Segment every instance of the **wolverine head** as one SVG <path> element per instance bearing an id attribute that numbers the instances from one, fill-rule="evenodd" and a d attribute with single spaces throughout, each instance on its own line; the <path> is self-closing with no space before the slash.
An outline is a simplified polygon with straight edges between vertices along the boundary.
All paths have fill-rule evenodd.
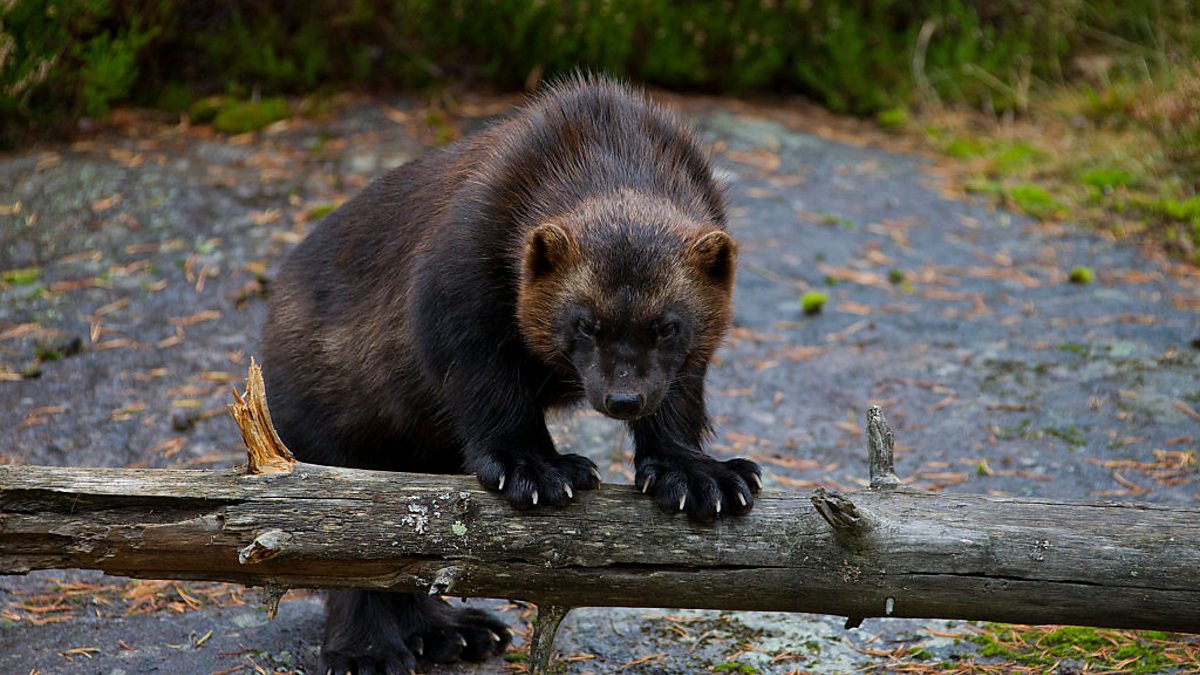
<path id="1" fill-rule="evenodd" d="M 623 192 L 610 198 L 588 200 L 568 214 L 535 227 L 525 240 L 518 303 L 518 320 L 524 340 L 544 361 L 576 372 L 588 401 L 598 411 L 614 418 L 632 420 L 653 413 L 674 381 L 681 377 L 699 377 L 729 324 L 737 247 L 732 238 L 713 223 L 696 222 L 664 199 Z"/>

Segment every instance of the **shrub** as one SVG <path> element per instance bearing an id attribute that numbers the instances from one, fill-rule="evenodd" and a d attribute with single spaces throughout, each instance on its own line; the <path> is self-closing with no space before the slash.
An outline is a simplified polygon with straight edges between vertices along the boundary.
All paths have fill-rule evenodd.
<path id="1" fill-rule="evenodd" d="M 794 91 L 812 96 L 835 110 L 871 115 L 929 96 L 997 109 L 1021 108 L 1033 80 L 1058 81 L 1069 76 L 1068 57 L 1120 40 L 1138 50 L 1138 62 L 1194 59 L 1200 44 L 1200 6 L 1187 0 L 1163 0 L 1150 6 L 1119 0 L 1040 2 L 1033 0 L 875 0 L 779 0 L 687 2 L 683 0 L 593 0 L 568 4 L 541 0 L 319 0 L 299 4 L 273 0 L 203 3 L 180 0 L 7 0 L 0 24 L 0 119 L 7 128 L 100 114 L 115 101 L 166 102 L 182 110 L 181 83 L 197 94 L 274 95 L 311 91 L 321 86 L 421 86 L 449 76 L 484 79 L 505 87 L 520 87 L 530 80 L 584 67 L 669 87 L 735 91 Z"/>
<path id="2" fill-rule="evenodd" d="M 22 122 L 33 120 L 52 121 L 105 114 L 110 103 L 127 97 L 138 80 L 140 57 L 143 49 L 159 32 L 158 28 L 147 27 L 135 18 L 119 22 L 109 0 L 14 0 L 7 3 L 0 26 L 0 140 L 12 141 Z"/>

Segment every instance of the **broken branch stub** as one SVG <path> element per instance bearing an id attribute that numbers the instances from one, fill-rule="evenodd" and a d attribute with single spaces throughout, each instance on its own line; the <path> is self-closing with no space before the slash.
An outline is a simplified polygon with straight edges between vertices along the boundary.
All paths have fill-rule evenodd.
<path id="1" fill-rule="evenodd" d="M 247 449 L 248 462 L 247 475 L 280 474 L 290 474 L 296 463 L 292 453 L 281 440 L 272 424 L 267 404 L 261 367 L 251 358 L 244 397 L 233 389 L 235 402 L 227 405 L 238 426 Z"/>
<path id="2" fill-rule="evenodd" d="M 871 527 L 870 519 L 866 517 L 850 499 L 836 491 L 830 492 L 823 487 L 817 487 L 810 498 L 817 511 L 822 517 L 836 532 L 857 535 L 867 532 Z"/>
<path id="3" fill-rule="evenodd" d="M 902 483 L 894 472 L 894 433 L 884 416 L 881 407 L 876 405 L 869 408 L 867 415 L 867 435 L 870 482 L 871 489 L 894 489 Z"/>

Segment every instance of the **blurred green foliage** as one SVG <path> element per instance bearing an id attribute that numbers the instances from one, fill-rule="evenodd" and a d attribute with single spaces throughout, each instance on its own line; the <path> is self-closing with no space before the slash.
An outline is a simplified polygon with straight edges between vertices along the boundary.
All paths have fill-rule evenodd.
<path id="1" fill-rule="evenodd" d="M 550 76 L 582 66 L 668 87 L 728 91 L 794 91 L 808 94 L 836 111 L 870 115 L 926 97 L 1002 110 L 1022 107 L 1030 86 L 1039 81 L 1058 82 L 1073 76 L 1072 58 L 1096 52 L 1121 52 L 1133 68 L 1155 68 L 1161 62 L 1195 58 L 1199 49 L 1200 4 L 1187 0 L 725 0 L 694 2 L 682 0 L 315 0 L 299 3 L 270 0 L 214 2 L 195 0 L 6 0 L 0 13 L 0 132 L 9 137 L 30 125 L 102 115 L 111 103 L 128 100 L 186 110 L 180 93 L 245 95 L 308 92 L 325 86 L 423 86 L 447 77 L 479 77 L 505 87 L 520 87 L 535 73 Z"/>

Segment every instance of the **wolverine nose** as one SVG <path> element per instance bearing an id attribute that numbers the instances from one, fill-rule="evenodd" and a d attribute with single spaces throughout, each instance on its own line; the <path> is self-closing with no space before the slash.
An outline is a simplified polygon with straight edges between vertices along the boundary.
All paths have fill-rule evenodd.
<path id="1" fill-rule="evenodd" d="M 605 402 L 605 407 L 609 415 L 621 419 L 628 419 L 636 416 L 642 411 L 644 404 L 644 397 L 638 393 L 614 393 L 606 395 Z"/>

